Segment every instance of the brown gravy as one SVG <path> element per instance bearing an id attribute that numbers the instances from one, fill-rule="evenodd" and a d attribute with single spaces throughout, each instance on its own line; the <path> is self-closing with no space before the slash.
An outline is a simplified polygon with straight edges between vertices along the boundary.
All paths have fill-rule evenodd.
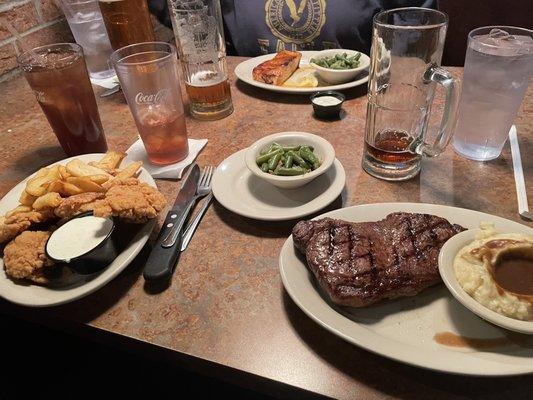
<path id="1" fill-rule="evenodd" d="M 440 332 L 435 334 L 433 338 L 435 342 L 442 345 L 452 347 L 457 347 L 477 349 L 486 349 L 516 345 L 526 344 L 527 337 L 521 337 L 524 335 L 515 335 L 509 334 L 508 336 L 495 338 L 474 338 L 461 336 L 451 332 Z"/>
<path id="2" fill-rule="evenodd" d="M 525 295 L 533 295 L 533 258 L 519 257 L 503 257 L 495 264 L 493 272 L 493 278 L 500 287 L 510 292 Z"/>

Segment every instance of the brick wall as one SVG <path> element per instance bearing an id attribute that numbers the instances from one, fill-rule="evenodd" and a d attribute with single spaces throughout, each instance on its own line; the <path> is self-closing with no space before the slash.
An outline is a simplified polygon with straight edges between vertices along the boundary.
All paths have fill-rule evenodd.
<path id="1" fill-rule="evenodd" d="M 51 43 L 64 42 L 75 42 L 62 12 L 56 5 L 53 0 L 0 0 L 0 16 L 8 20 L 24 39 L 28 46 L 34 47 Z M 14 37 L 0 24 L 0 82 L 8 79 L 19 74 L 20 70 L 17 65 L 16 57 L 22 50 Z M 157 39 L 167 41 L 172 39 L 172 31 L 161 25 L 153 18 Z"/>

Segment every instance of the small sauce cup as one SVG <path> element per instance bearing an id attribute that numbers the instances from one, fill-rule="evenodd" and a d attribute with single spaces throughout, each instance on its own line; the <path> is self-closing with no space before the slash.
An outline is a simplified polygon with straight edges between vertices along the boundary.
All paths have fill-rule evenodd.
<path id="1" fill-rule="evenodd" d="M 321 91 L 309 96 L 312 103 L 315 115 L 319 118 L 324 119 L 331 119 L 338 118 L 343 103 L 346 97 L 341 93 L 336 91 Z"/>
<path id="2" fill-rule="evenodd" d="M 60 263 L 79 274 L 85 275 L 89 275 L 100 271 L 106 267 L 118 256 L 118 251 L 112 236 L 115 231 L 115 224 L 112 218 L 107 218 L 110 223 L 106 224 L 105 230 L 101 239 L 95 246 L 86 250 L 81 254 L 77 254 L 68 258 L 61 258 L 49 247 L 58 238 L 53 236 L 62 229 L 68 229 L 68 223 L 75 219 L 92 218 L 94 214 L 90 211 L 75 216 L 69 219 L 51 234 L 45 246 L 46 255 L 56 263 Z"/>

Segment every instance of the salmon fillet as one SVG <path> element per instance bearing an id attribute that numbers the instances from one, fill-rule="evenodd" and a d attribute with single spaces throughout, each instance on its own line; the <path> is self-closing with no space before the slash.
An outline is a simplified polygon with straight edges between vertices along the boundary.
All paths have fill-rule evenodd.
<path id="1" fill-rule="evenodd" d="M 253 78 L 258 81 L 279 86 L 283 84 L 294 72 L 298 68 L 302 53 L 290 51 L 283 50 L 285 51 L 278 52 L 275 57 L 256 66 L 252 72 Z"/>

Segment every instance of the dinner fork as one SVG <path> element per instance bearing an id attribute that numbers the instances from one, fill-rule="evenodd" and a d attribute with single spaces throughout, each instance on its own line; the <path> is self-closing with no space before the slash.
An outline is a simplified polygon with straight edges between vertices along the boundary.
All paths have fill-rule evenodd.
<path id="1" fill-rule="evenodd" d="M 184 251 L 187 247 L 191 239 L 205 212 L 209 206 L 211 201 L 213 197 L 211 189 L 211 183 L 214 170 L 214 166 L 206 166 L 202 172 L 202 173 L 195 197 L 195 201 L 199 198 L 206 196 L 208 196 L 204 202 L 202 206 L 193 219 L 189 224 L 186 229 L 182 236 L 181 251 Z"/>

